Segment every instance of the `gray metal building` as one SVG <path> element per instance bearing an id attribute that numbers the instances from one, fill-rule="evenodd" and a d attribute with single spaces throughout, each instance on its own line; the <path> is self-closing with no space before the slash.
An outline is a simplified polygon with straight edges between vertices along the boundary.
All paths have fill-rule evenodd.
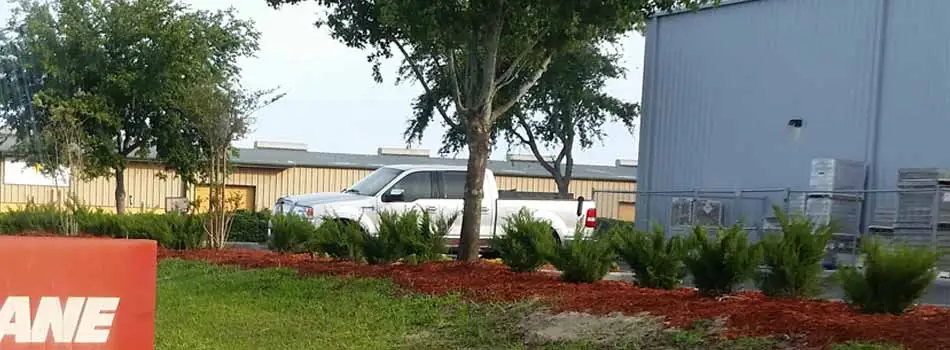
<path id="1" fill-rule="evenodd" d="M 950 153 L 945 142 L 950 129 L 950 21 L 945 20 L 950 8 L 948 0 L 726 0 L 718 7 L 692 12 L 665 13 L 650 19 L 647 28 L 639 165 L 638 224 L 671 222 L 671 197 L 657 192 L 705 189 L 806 188 L 812 159 L 825 157 L 862 161 L 868 163 L 868 188 L 895 188 L 899 167 L 950 167 Z M 757 208 L 725 208 L 726 222 L 754 216 Z M 779 197 L 769 194 L 776 205 Z"/>

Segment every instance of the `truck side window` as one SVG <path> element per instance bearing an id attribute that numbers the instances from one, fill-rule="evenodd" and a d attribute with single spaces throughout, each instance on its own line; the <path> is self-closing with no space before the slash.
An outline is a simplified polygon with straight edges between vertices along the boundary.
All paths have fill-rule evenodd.
<path id="1" fill-rule="evenodd" d="M 459 172 L 443 172 L 443 178 L 444 188 L 443 192 L 446 199 L 463 199 L 465 188 L 466 176 L 466 172 Z"/>
<path id="2" fill-rule="evenodd" d="M 407 175 L 391 188 L 399 188 L 404 190 L 403 198 L 405 202 L 411 202 L 419 199 L 434 198 L 433 193 L 431 173 L 429 172 L 418 172 Z"/>

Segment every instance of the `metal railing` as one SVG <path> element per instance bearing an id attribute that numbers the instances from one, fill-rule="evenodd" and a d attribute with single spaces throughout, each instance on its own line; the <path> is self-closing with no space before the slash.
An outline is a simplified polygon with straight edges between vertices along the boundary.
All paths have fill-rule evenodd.
<path id="1" fill-rule="evenodd" d="M 950 189 L 931 187 L 827 191 L 802 190 L 786 188 L 712 189 L 699 189 L 664 191 L 627 191 L 593 190 L 593 199 L 597 199 L 620 194 L 636 198 L 636 225 L 642 228 L 658 223 L 674 234 L 679 234 L 697 225 L 712 226 L 741 224 L 753 240 L 759 241 L 769 234 L 781 233 L 773 211 L 773 205 L 787 215 L 802 214 L 818 224 L 834 224 L 837 229 L 830 245 L 828 263 L 834 265 L 859 264 L 860 241 L 872 237 L 878 238 L 886 243 L 904 242 L 912 246 L 925 247 L 940 251 L 950 251 Z M 946 258 L 940 261 L 941 270 L 950 271 L 950 254 L 945 254 Z"/>

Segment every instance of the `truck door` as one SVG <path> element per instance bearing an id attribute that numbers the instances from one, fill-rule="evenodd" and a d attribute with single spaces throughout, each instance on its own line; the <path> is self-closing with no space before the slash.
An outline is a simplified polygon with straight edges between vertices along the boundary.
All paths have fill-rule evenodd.
<path id="1" fill-rule="evenodd" d="M 423 210 L 433 214 L 438 213 L 441 200 L 436 197 L 437 190 L 436 187 L 435 173 L 430 171 L 421 171 L 407 174 L 398 180 L 388 188 L 384 190 L 383 194 L 380 198 L 380 203 L 379 207 L 380 211 L 394 211 L 398 213 L 403 213 L 411 209 Z M 373 217 L 374 224 L 379 225 L 378 216 Z"/>
<path id="2" fill-rule="evenodd" d="M 461 215 L 464 205 L 464 195 L 466 172 L 462 171 L 448 171 L 442 173 L 442 184 L 441 188 L 445 199 L 447 208 L 452 208 L 458 215 L 456 222 L 454 223 L 450 232 L 452 239 L 459 239 L 461 231 Z M 493 228 L 493 222 L 494 202 L 492 198 L 488 198 L 487 191 L 485 191 L 486 195 L 482 202 L 480 213 L 481 213 L 480 228 L 480 239 L 486 239 L 491 237 Z M 487 181 L 488 176 L 486 176 L 486 185 Z"/>

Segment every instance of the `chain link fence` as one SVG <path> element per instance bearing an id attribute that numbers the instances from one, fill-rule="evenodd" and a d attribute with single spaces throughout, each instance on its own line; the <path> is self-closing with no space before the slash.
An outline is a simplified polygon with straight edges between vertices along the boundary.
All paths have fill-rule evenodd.
<path id="1" fill-rule="evenodd" d="M 769 234 L 779 234 L 781 231 L 773 207 L 788 215 L 803 215 L 818 224 L 832 224 L 837 228 L 830 243 L 825 263 L 829 269 L 841 265 L 860 265 L 860 241 L 874 237 L 887 244 L 904 243 L 917 247 L 924 247 L 944 252 L 950 252 L 950 189 L 932 188 L 905 188 L 835 191 L 812 191 L 783 188 L 722 190 L 699 189 L 674 191 L 623 191 L 593 190 L 594 202 L 609 202 L 619 196 L 636 199 L 636 225 L 642 229 L 655 225 L 661 225 L 673 234 L 682 234 L 698 225 L 712 228 L 742 224 L 752 240 L 759 241 Z M 941 271 L 950 271 L 950 253 L 938 262 Z"/>

